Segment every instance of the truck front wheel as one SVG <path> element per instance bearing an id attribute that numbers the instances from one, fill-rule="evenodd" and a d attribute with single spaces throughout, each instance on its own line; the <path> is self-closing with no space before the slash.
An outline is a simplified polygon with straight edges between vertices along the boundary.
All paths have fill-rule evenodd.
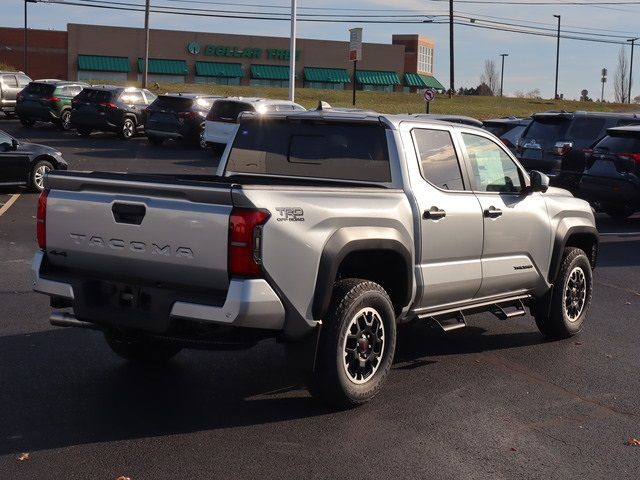
<path id="1" fill-rule="evenodd" d="M 315 371 L 312 376 L 309 388 L 313 395 L 336 407 L 345 408 L 356 406 L 367 402 L 377 394 L 392 365 L 396 341 L 396 326 L 393 306 L 386 291 L 378 284 L 370 281 L 358 279 L 346 279 L 338 282 L 334 286 L 331 304 L 321 334 Z"/>
<path id="2" fill-rule="evenodd" d="M 564 250 L 561 267 L 553 287 L 546 300 L 539 300 L 535 306 L 533 314 L 539 330 L 546 336 L 553 339 L 561 339 L 570 337 L 580 332 L 583 326 L 591 301 L 593 288 L 592 283 L 592 272 L 590 262 L 583 250 L 573 247 L 569 247 Z"/>
<path id="3" fill-rule="evenodd" d="M 151 340 L 129 337 L 121 334 L 113 333 L 104 333 L 107 343 L 113 352 L 119 356 L 131 362 L 144 363 L 162 363 L 169 360 L 181 351 L 182 347 L 167 343 L 155 342 Z"/>

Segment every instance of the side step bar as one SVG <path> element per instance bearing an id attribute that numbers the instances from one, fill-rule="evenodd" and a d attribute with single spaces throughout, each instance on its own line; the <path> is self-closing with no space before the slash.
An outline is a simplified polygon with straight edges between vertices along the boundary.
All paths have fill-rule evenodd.
<path id="1" fill-rule="evenodd" d="M 491 311 L 497 318 L 501 320 L 505 320 L 516 317 L 526 315 L 525 307 L 522 300 L 518 300 L 510 304 L 495 304 L 491 310 Z M 506 310 L 511 307 L 515 310 Z"/>
<path id="2" fill-rule="evenodd" d="M 53 312 L 50 316 L 49 320 L 51 325 L 61 327 L 72 327 L 89 329 L 102 331 L 104 329 L 100 326 L 92 323 L 79 320 L 73 315 L 65 312 Z"/>
<path id="3" fill-rule="evenodd" d="M 447 319 L 440 319 L 440 320 L 435 317 L 427 317 L 427 319 L 435 323 L 442 331 L 447 332 L 463 328 L 467 326 L 466 320 L 462 312 L 458 312 L 458 313 L 455 317 Z"/>

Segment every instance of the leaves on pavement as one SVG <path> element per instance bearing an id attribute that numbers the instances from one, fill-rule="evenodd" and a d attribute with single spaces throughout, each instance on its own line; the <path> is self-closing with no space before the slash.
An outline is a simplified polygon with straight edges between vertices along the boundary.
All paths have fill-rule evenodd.
<path id="1" fill-rule="evenodd" d="M 22 453 L 17 457 L 18 462 L 19 461 L 25 461 L 29 460 L 30 456 L 30 454 L 26 452 Z"/>
<path id="2" fill-rule="evenodd" d="M 625 443 L 626 445 L 631 446 L 640 446 L 640 439 L 631 437 L 629 437 Z"/>

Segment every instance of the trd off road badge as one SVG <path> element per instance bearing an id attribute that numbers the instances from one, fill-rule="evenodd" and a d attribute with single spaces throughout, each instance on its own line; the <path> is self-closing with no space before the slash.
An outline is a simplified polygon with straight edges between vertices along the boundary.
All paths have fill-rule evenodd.
<path id="1" fill-rule="evenodd" d="M 304 221 L 304 212 L 302 208 L 296 207 L 276 207 L 276 211 L 278 212 L 279 216 L 276 221 L 289 221 L 291 222 Z"/>

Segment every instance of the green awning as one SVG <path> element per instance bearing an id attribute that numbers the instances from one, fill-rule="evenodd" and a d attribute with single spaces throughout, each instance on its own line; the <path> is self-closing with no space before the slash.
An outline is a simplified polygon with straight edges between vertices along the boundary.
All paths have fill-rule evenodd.
<path id="1" fill-rule="evenodd" d="M 319 68 L 317 67 L 304 67 L 304 76 L 306 81 L 314 82 L 337 83 L 350 83 L 350 77 L 345 69 Z"/>
<path id="2" fill-rule="evenodd" d="M 437 90 L 444 91 L 445 88 L 435 77 L 431 76 L 408 72 L 404 74 L 404 82 L 405 86 L 411 87 L 424 88 L 432 88 Z"/>
<path id="3" fill-rule="evenodd" d="M 385 86 L 390 85 L 400 85 L 400 80 L 397 73 L 392 71 L 380 71 L 360 70 L 356 70 L 356 79 L 358 83 L 365 85 L 381 85 Z"/>
<path id="4" fill-rule="evenodd" d="M 268 80 L 289 80 L 289 66 L 259 65 L 251 65 L 251 78 L 255 79 Z"/>
<path id="5" fill-rule="evenodd" d="M 120 72 L 130 72 L 130 63 L 128 57 L 105 56 L 93 55 L 78 55 L 78 69 L 86 71 Z"/>
<path id="6" fill-rule="evenodd" d="M 203 62 L 199 61 L 198 60 L 195 65 L 196 75 L 200 76 L 217 77 L 239 78 L 244 76 L 244 71 L 241 63 L 236 63 Z"/>
<path id="7" fill-rule="evenodd" d="M 149 57 L 149 62 L 148 73 L 153 74 L 183 75 L 188 75 L 188 67 L 186 61 L 182 60 L 154 59 Z M 138 58 L 138 70 L 143 73 L 144 65 L 144 61 L 142 58 Z"/>

